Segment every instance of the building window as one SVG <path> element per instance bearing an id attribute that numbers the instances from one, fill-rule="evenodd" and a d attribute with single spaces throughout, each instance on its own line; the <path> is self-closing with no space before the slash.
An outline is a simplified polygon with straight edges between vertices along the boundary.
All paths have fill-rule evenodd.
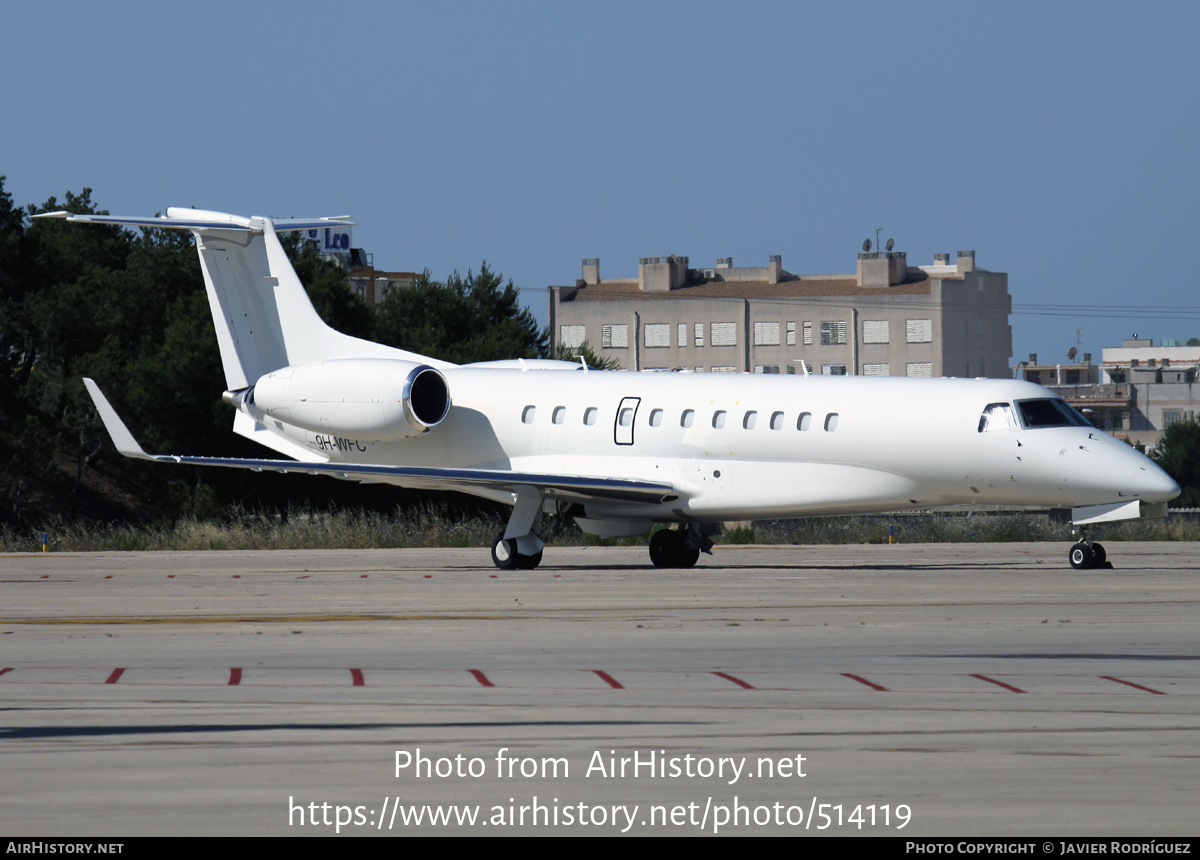
<path id="1" fill-rule="evenodd" d="M 644 329 L 645 346 L 648 348 L 668 348 L 670 345 L 670 325 L 666 323 L 658 323 L 656 324 L 647 324 Z"/>
<path id="2" fill-rule="evenodd" d="M 847 369 L 846 365 L 823 364 L 822 367 L 822 375 L 847 375 Z"/>
<path id="3" fill-rule="evenodd" d="M 713 366 L 710 372 L 717 373 L 734 373 L 738 370 L 733 366 Z"/>
<path id="4" fill-rule="evenodd" d="M 786 345 L 793 346 L 796 344 L 796 321 L 788 321 L 786 324 Z"/>
<path id="5" fill-rule="evenodd" d="M 602 327 L 602 334 L 601 343 L 603 349 L 628 348 L 628 326 L 625 324 L 604 324 Z"/>
<path id="6" fill-rule="evenodd" d="M 776 346 L 780 344 L 780 326 L 778 322 L 754 322 L 754 345 L 758 346 L 769 345 L 774 345 Z"/>
<path id="7" fill-rule="evenodd" d="M 704 331 L 704 323 L 694 323 L 694 346 L 699 347 L 703 347 L 705 344 Z"/>
<path id="8" fill-rule="evenodd" d="M 677 327 L 677 346 L 681 348 L 686 347 L 687 341 L 687 323 L 679 323 Z"/>
<path id="9" fill-rule="evenodd" d="M 932 321 L 928 319 L 911 319 L 906 321 L 906 339 L 908 343 L 928 343 L 932 342 Z"/>
<path id="10" fill-rule="evenodd" d="M 837 345 L 846 343 L 846 321 L 822 321 L 820 330 L 821 332 L 821 345 Z"/>
<path id="11" fill-rule="evenodd" d="M 560 342 L 562 346 L 573 349 L 581 346 L 586 339 L 586 325 L 562 325 L 560 328 Z"/>
<path id="12" fill-rule="evenodd" d="M 868 376 L 889 376 L 889 365 L 886 363 L 869 363 L 863 365 L 863 375 Z"/>
<path id="13" fill-rule="evenodd" d="M 1172 411 L 1163 411 L 1163 430 L 1182 420 L 1183 416 L 1181 411 Z"/>
<path id="14" fill-rule="evenodd" d="M 711 344 L 713 347 L 736 346 L 737 342 L 737 324 L 734 322 L 722 322 L 720 323 L 711 323 L 710 328 Z"/>
<path id="15" fill-rule="evenodd" d="M 885 344 L 889 343 L 889 321 L 885 320 L 863 320 L 863 343 L 868 344 Z"/>
<path id="16" fill-rule="evenodd" d="M 906 376 L 911 377 L 932 377 L 932 366 L 931 362 L 911 362 L 906 365 Z"/>
<path id="17" fill-rule="evenodd" d="M 813 341 L 812 326 L 811 321 L 804 321 L 802 326 L 803 342 L 804 345 L 812 345 Z"/>
<path id="18" fill-rule="evenodd" d="M 780 368 L 776 365 L 756 365 L 754 369 L 754 373 L 775 374 L 780 374 Z"/>

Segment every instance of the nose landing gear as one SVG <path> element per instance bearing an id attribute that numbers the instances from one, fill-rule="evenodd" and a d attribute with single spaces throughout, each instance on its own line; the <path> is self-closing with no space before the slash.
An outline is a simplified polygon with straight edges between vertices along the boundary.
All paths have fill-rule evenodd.
<path id="1" fill-rule="evenodd" d="M 1073 569 L 1112 569 L 1112 564 L 1106 561 L 1106 553 L 1102 545 L 1089 539 L 1084 532 L 1079 542 L 1072 546 L 1069 553 L 1069 560 Z"/>

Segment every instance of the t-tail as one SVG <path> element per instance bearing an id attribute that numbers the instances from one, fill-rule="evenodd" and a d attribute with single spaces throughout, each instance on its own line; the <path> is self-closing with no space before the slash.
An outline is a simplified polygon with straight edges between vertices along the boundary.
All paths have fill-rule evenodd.
<path id="1" fill-rule="evenodd" d="M 278 239 L 278 232 L 315 229 L 351 224 L 346 216 L 313 219 L 273 220 L 263 217 L 247 217 L 218 212 L 172 207 L 164 217 L 130 217 L 56 212 L 35 216 L 80 222 L 191 230 L 195 237 L 228 389 L 234 392 L 249 388 L 266 374 L 284 367 L 313 364 L 336 359 L 388 358 L 417 362 L 437 368 L 450 365 L 413 353 L 346 335 L 327 326 L 317 313 Z"/>

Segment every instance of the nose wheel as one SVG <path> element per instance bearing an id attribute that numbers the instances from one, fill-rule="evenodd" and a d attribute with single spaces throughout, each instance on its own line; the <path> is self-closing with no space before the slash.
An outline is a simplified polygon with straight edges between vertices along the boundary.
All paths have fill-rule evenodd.
<path id="1" fill-rule="evenodd" d="M 1072 546 L 1069 553 L 1069 560 L 1073 569 L 1112 569 L 1112 565 L 1107 562 L 1105 550 L 1101 544 L 1085 539 Z"/>

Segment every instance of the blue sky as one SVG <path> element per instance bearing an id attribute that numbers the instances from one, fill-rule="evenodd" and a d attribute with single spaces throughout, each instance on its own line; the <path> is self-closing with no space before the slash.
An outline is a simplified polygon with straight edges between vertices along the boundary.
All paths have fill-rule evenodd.
<path id="1" fill-rule="evenodd" d="M 913 264 L 931 263 L 934 252 L 974 248 L 979 266 L 1009 273 L 1015 362 L 1036 351 L 1045 360 L 1062 358 L 1082 328 L 1082 348 L 1097 353 L 1135 332 L 1156 338 L 1200 336 L 1200 300 L 1186 245 L 1200 233 L 1197 193 L 1200 111 L 1200 4 L 1179 2 L 905 3 L 698 2 L 156 3 L 4 3 L 6 46 L 0 57 L 0 170 L 15 201 L 25 205 L 90 186 L 99 205 L 115 213 L 142 215 L 177 205 L 280 217 L 349 214 L 356 220 L 355 243 L 374 253 L 377 267 L 447 274 L 488 263 L 515 282 L 544 322 L 546 285 L 573 283 L 583 257 L 599 257 L 605 277 L 634 277 L 640 256 L 683 254 L 700 266 L 731 255 L 736 265 L 762 265 L 774 253 L 795 273 L 853 272 L 855 254 L 880 225 Z"/>

